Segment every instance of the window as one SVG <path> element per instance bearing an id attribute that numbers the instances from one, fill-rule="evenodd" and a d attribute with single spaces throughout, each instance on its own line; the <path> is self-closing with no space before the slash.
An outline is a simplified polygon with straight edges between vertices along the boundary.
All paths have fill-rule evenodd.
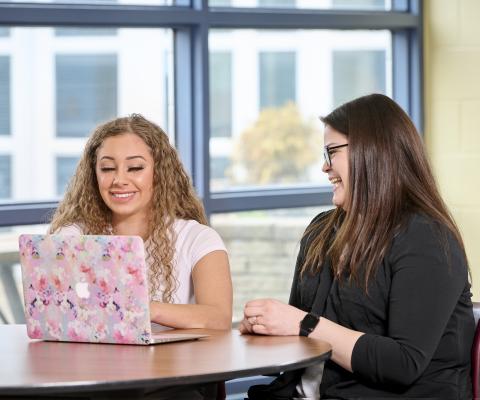
<path id="1" fill-rule="evenodd" d="M 209 6 L 216 6 L 249 7 L 259 7 L 293 9 L 291 8 L 302 9 L 325 9 L 340 10 L 344 9 L 349 10 L 387 10 L 391 9 L 391 4 L 396 0 L 209 0 Z"/>
<path id="2" fill-rule="evenodd" d="M 79 35 L 58 35 L 57 26 L 39 28 L 11 27 L 11 36 L 0 41 L 0 154 L 11 154 L 13 161 L 10 172 L 16 187 L 8 201 L 15 202 L 51 202 L 59 199 L 72 172 L 68 167 L 73 162 L 62 158 L 57 161 L 57 156 L 78 159 L 88 136 L 98 124 L 118 116 L 125 116 L 132 113 L 140 113 L 158 123 L 170 136 L 174 143 L 173 64 L 173 33 L 171 29 L 148 28 L 115 28 L 116 34 L 83 35 L 84 29 L 92 34 L 90 28 L 75 28 Z"/>
<path id="3" fill-rule="evenodd" d="M 318 117 L 326 114 L 340 103 L 371 92 L 380 92 L 392 96 L 391 73 L 392 36 L 390 32 L 385 30 L 256 30 L 211 30 L 209 40 L 211 70 L 210 80 L 211 93 L 210 102 L 211 127 L 210 146 L 210 190 L 214 193 L 226 191 L 271 190 L 278 188 L 303 188 L 308 186 L 329 187 L 328 179 L 322 172 L 322 125 Z M 228 135 L 219 136 L 219 121 L 230 122 Z M 231 73 L 231 79 L 221 72 L 219 65 L 221 60 Z M 228 96 L 221 97 L 219 88 L 228 84 Z M 222 177 L 219 159 L 225 166 Z"/>
<path id="4" fill-rule="evenodd" d="M 68 0 L 68 2 L 64 0 L 51 0 L 48 2 L 55 3 L 73 5 L 79 5 L 90 4 L 99 6 L 106 5 L 120 5 L 120 3 L 140 6 L 143 5 L 150 5 L 165 6 L 169 5 L 184 6 L 189 6 L 188 0 L 132 0 L 124 1 L 120 2 L 119 0 Z M 6 3 L 45 3 L 45 0 L 5 0 Z"/>
<path id="5" fill-rule="evenodd" d="M 12 197 L 12 193 L 11 164 L 11 157 L 8 155 L 0 155 L 0 199 L 8 199 Z"/>
<path id="6" fill-rule="evenodd" d="M 295 253 L 295 245 L 309 220 L 318 212 L 310 207 L 327 207 L 331 201 L 331 188 L 321 169 L 322 125 L 317 117 L 332 110 L 337 104 L 369 91 L 382 92 L 395 98 L 422 131 L 421 68 L 422 1 L 416 0 L 139 0 L 12 1 L 0 2 L 0 130 L 1 178 L 0 227 L 43 223 L 61 195 L 88 136 L 98 123 L 114 116 L 140 112 L 164 128 L 177 148 L 215 227 L 225 239 L 230 250 L 235 284 L 245 293 L 235 300 L 236 316 L 247 297 L 260 295 L 287 296 Z M 275 293 L 254 278 L 255 266 L 260 262 L 253 250 L 282 268 L 277 283 L 283 292 Z M 246 243 L 241 236 L 262 229 L 268 237 L 255 249 L 257 242 Z M 288 250 L 288 260 L 274 258 L 276 234 Z M 275 275 L 263 266 L 257 271 L 265 276 Z M 287 245 L 282 235 L 293 225 Z"/>
<path id="7" fill-rule="evenodd" d="M 339 50 L 333 52 L 333 105 L 335 107 L 353 98 L 370 93 L 386 93 L 386 50 L 365 50 L 361 51 L 355 50 Z"/>
<path id="8" fill-rule="evenodd" d="M 10 58 L 7 56 L 0 56 L 0 135 L 10 135 Z"/>
<path id="9" fill-rule="evenodd" d="M 296 0 L 258 0 L 258 6 L 261 7 L 277 7 L 282 8 L 295 7 Z"/>
<path id="10" fill-rule="evenodd" d="M 101 55 L 56 55 L 56 106 L 57 136 L 64 137 L 76 137 L 88 135 L 91 128 L 101 122 L 114 118 L 117 114 L 117 57 L 113 54 L 105 54 Z"/>
<path id="11" fill-rule="evenodd" d="M 59 197 L 63 195 L 68 184 L 75 171 L 79 158 L 77 157 L 63 157 L 61 156 L 56 158 L 56 192 Z"/>
<path id="12" fill-rule="evenodd" d="M 225 157 L 212 157 L 211 166 L 211 176 L 212 180 L 216 180 L 220 181 L 224 179 L 228 176 L 230 165 L 231 167 L 231 162 L 229 158 Z"/>
<path id="13" fill-rule="evenodd" d="M 232 72 L 231 74 L 232 65 L 231 54 L 228 52 L 214 52 L 210 54 L 210 94 L 211 100 L 210 115 L 211 137 L 231 137 L 232 115 Z"/>
<path id="14" fill-rule="evenodd" d="M 376 10 L 389 9 L 390 0 L 332 0 L 332 7 L 340 9 L 367 9 Z"/>
<path id="15" fill-rule="evenodd" d="M 290 101 L 295 103 L 296 97 L 296 65 L 294 52 L 260 52 L 260 108 L 277 107 L 283 106 Z"/>
<path id="16" fill-rule="evenodd" d="M 227 7 L 232 5 L 231 2 L 233 0 L 209 0 L 209 6 L 212 7 Z"/>
<path id="17" fill-rule="evenodd" d="M 66 28 L 62 27 L 55 29 L 55 35 L 58 36 L 108 36 L 117 35 L 117 29 L 101 28 Z"/>

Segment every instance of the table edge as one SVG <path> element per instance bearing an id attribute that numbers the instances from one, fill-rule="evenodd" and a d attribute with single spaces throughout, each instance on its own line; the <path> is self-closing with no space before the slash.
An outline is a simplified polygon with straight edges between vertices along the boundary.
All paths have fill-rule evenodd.
<path id="1" fill-rule="evenodd" d="M 11 387 L 5 386 L 0 388 L 0 395 L 22 395 L 35 393 L 40 395 L 45 394 L 66 394 L 83 392 L 86 393 L 130 389 L 165 388 L 171 386 L 190 384 L 208 383 L 225 381 L 237 378 L 260 375 L 276 374 L 281 372 L 305 368 L 320 362 L 328 360 L 331 356 L 331 350 L 320 355 L 312 357 L 298 362 L 286 365 L 275 365 L 256 368 L 224 372 L 168 378 L 152 379 L 144 379 L 128 381 L 93 382 L 75 383 L 70 385 L 65 383 L 42 385 L 37 385 L 18 387 Z"/>

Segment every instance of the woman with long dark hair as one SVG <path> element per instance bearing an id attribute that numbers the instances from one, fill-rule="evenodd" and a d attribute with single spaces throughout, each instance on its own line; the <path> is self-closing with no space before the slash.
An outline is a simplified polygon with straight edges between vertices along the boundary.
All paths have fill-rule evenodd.
<path id="1" fill-rule="evenodd" d="M 284 396 L 298 398 L 419 398 L 471 399 L 470 354 L 474 331 L 468 264 L 461 235 L 439 193 L 419 135 L 406 113 L 392 100 L 384 95 L 372 94 L 344 104 L 322 119 L 325 124 L 325 146 L 323 171 L 332 183 L 334 209 L 317 216 L 308 227 L 302 239 L 292 287 L 289 305 L 270 299 L 253 300 L 246 304 L 240 330 L 244 333 L 275 335 L 302 335 L 324 340 L 332 344 L 332 357 L 327 363 L 282 377 L 283 385 L 255 386 L 249 392 L 250 398 L 275 398 L 279 386 Z"/>

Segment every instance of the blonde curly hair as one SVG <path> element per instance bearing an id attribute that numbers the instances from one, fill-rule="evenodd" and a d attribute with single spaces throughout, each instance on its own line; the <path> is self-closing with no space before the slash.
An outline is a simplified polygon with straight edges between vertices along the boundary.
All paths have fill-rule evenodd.
<path id="1" fill-rule="evenodd" d="M 196 195 L 194 189 L 174 147 L 170 145 L 167 135 L 160 127 L 138 114 L 133 114 L 127 117 L 118 118 L 98 126 L 88 140 L 74 175 L 70 181 L 63 199 L 54 213 L 50 227 L 51 234 L 63 227 L 76 224 L 81 227 L 84 234 L 112 234 L 111 218 L 111 211 L 105 204 L 99 192 L 96 174 L 97 150 L 107 138 L 133 132 L 149 146 L 154 162 L 153 191 L 150 218 L 148 222 L 149 239 L 146 248 L 147 257 L 150 261 L 149 280 L 149 288 L 151 298 L 164 283 L 164 290 L 162 296 L 162 302 L 171 303 L 178 284 L 175 278 L 173 261 L 175 237 L 173 225 L 175 219 L 195 220 L 204 225 L 208 224 L 203 205 Z"/>

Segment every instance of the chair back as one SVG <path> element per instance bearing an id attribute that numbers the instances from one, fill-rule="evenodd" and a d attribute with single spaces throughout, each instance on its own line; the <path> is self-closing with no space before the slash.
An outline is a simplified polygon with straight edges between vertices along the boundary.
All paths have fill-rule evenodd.
<path id="1" fill-rule="evenodd" d="M 473 302 L 473 310 L 476 327 L 471 356 L 472 361 L 471 368 L 472 385 L 473 393 L 473 399 L 480 399 L 480 324 L 478 323 L 480 319 L 480 302 Z"/>

